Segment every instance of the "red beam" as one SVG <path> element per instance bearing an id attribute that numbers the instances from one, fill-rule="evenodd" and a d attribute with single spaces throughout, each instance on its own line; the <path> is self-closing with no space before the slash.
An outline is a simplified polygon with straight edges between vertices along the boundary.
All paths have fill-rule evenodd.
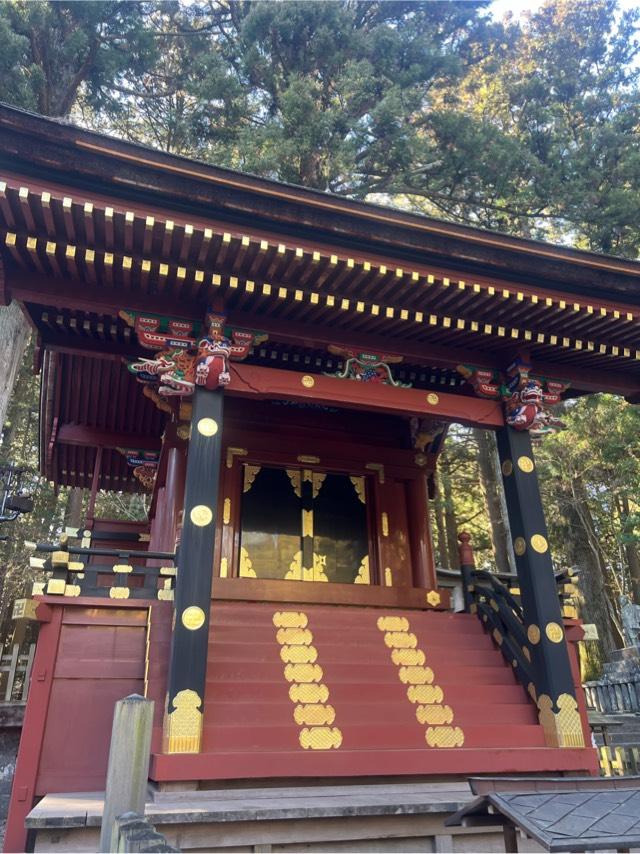
<path id="1" fill-rule="evenodd" d="M 448 393 L 413 389 L 402 389 L 381 385 L 242 364 L 231 365 L 232 380 L 227 393 L 239 396 L 256 396 L 263 399 L 288 399 L 349 408 L 403 415 L 431 416 L 465 424 L 493 427 L 503 426 L 502 406 L 498 402 Z"/>
<path id="2" fill-rule="evenodd" d="M 464 363 L 494 370 L 504 370 L 515 353 L 498 355 L 490 350 L 469 350 L 421 342 L 409 341 L 388 336 L 379 336 L 357 332 L 348 332 L 321 326 L 281 320 L 233 310 L 228 313 L 229 324 L 237 326 L 258 329 L 268 334 L 271 340 L 317 349 L 324 349 L 330 344 L 360 349 L 364 351 L 393 353 L 402 356 L 409 362 L 431 367 L 446 367 L 453 369 L 459 364 Z M 627 396 L 640 393 L 640 381 L 633 375 L 621 373 L 617 368 L 611 372 L 562 364 L 539 361 L 533 356 L 534 373 L 550 378 L 569 381 L 572 390 L 592 392 L 605 392 Z"/>
<path id="3" fill-rule="evenodd" d="M 57 443 L 70 445 L 109 448 L 116 448 L 120 447 L 144 450 L 160 450 L 162 442 L 160 438 L 142 434 L 120 433 L 79 424 L 67 423 L 59 427 L 56 437 Z"/>

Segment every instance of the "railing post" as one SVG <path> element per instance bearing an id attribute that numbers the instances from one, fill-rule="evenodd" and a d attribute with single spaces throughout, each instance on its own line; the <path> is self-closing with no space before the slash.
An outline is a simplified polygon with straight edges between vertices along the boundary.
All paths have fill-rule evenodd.
<path id="1" fill-rule="evenodd" d="M 115 850 L 116 818 L 126 812 L 134 812 L 144 815 L 147 789 L 153 718 L 154 702 L 134 693 L 117 702 L 115 706 L 107 772 L 105 798 L 102 820 L 99 852 L 110 852 Z"/>
<path id="2" fill-rule="evenodd" d="M 475 569 L 475 563 L 473 550 L 470 544 L 470 534 L 466 532 L 462 532 L 458 535 L 459 545 L 459 558 L 461 571 L 464 603 L 464 610 L 468 613 L 472 612 L 472 605 L 474 600 L 473 591 L 473 576 Z"/>

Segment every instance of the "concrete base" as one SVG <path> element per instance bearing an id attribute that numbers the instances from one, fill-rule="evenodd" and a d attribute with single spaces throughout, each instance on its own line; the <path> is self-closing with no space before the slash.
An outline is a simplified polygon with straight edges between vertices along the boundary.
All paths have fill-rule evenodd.
<path id="1" fill-rule="evenodd" d="M 502 827 L 445 828 L 444 820 L 471 800 L 472 796 L 467 783 L 445 782 L 440 783 L 393 783 L 255 788 L 239 788 L 211 790 L 155 791 L 146 806 L 146 816 L 171 844 L 183 851 L 309 851 L 446 852 L 504 852 Z M 35 834 L 35 852 L 68 852 L 95 851 L 98 843 L 103 802 L 102 793 L 47 795 L 28 815 L 27 826 Z M 521 851 L 540 851 L 536 845 L 527 841 Z"/>

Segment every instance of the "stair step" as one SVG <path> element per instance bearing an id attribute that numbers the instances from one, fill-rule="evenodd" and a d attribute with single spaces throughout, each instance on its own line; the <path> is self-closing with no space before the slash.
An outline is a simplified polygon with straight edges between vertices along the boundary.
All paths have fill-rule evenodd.
<path id="1" fill-rule="evenodd" d="M 390 661 L 364 663 L 358 660 L 341 662 L 322 663 L 323 681 L 330 687 L 338 682 L 371 686 L 371 691 L 379 684 L 401 684 L 399 678 L 399 669 Z M 434 684 L 442 684 L 442 679 L 451 684 L 462 684 L 469 688 L 482 685 L 509 685 L 514 683 L 514 678 L 511 668 L 504 664 L 501 655 L 494 665 L 474 666 L 452 665 L 441 666 L 434 660 Z M 269 662 L 249 664 L 245 662 L 220 662 L 215 660 L 209 663 L 207 670 L 207 682 L 218 683 L 242 679 L 262 683 L 266 682 L 281 683 L 285 680 L 283 662 Z"/>
<path id="2" fill-rule="evenodd" d="M 282 661 L 280 654 L 280 646 L 273 637 L 271 643 L 253 644 L 218 639 L 210 642 L 208 662 L 218 662 L 272 663 Z M 480 648 L 476 647 L 460 648 L 456 646 L 426 645 L 420 647 L 425 654 L 426 664 L 436 662 L 439 668 L 451 665 L 482 666 L 494 666 L 501 661 L 496 658 L 496 650 L 489 646 Z M 384 663 L 385 657 L 392 664 L 390 652 L 381 642 L 372 650 L 370 644 L 355 649 L 350 641 L 347 648 L 343 642 L 328 642 L 323 640 L 322 644 L 318 643 L 316 647 L 318 654 L 317 662 L 323 665 L 332 662 L 344 662 L 348 653 L 352 660 L 360 660 L 364 657 L 368 658 L 375 654 Z"/>
<path id="3" fill-rule="evenodd" d="M 412 633 L 416 635 L 418 644 L 424 651 L 431 646 L 454 646 L 458 648 L 491 650 L 496 648 L 490 637 L 478 622 L 474 632 L 459 632 L 449 630 L 442 632 L 419 626 L 410 625 Z M 372 645 L 381 647 L 385 646 L 384 635 L 375 625 L 354 625 L 348 629 L 343 630 L 336 626 L 319 626 L 311 622 L 309 628 L 314 644 L 334 643 L 356 647 Z M 210 626 L 210 647 L 218 642 L 244 644 L 252 647 L 275 644 L 277 631 L 273 624 L 255 625 L 221 624 Z"/>
<path id="4" fill-rule="evenodd" d="M 381 701 L 376 698 L 368 699 L 364 705 L 361 697 L 338 701 L 332 693 L 327 701 L 334 709 L 341 725 L 359 725 L 366 721 L 368 725 L 384 726 L 395 725 L 416 725 L 416 706 L 400 695 L 394 700 L 386 699 Z M 293 720 L 295 706 L 285 693 L 282 698 L 258 703 L 222 700 L 212 701 L 207 709 L 206 717 L 209 726 L 228 726 L 236 724 L 240 721 L 248 723 L 252 721 L 262 725 L 279 725 Z M 537 725 L 538 721 L 532 704 L 524 702 L 520 704 L 493 704 L 486 714 L 479 713 L 478 705 L 474 703 L 448 703 L 454 712 L 454 724 L 462 726 L 488 723 L 492 725 L 510 724 Z M 447 703 L 446 696 L 443 702 Z"/>
<path id="5" fill-rule="evenodd" d="M 291 724 L 278 726 L 266 725 L 262 726 L 250 725 L 221 726 L 205 725 L 203 735 L 203 751 L 210 751 L 239 749 L 261 751 L 293 750 L 300 749 L 300 728 L 292 720 Z M 425 735 L 427 728 L 414 721 L 414 726 L 394 726 L 376 727 L 374 732 L 369 724 L 342 726 L 337 718 L 334 726 L 340 728 L 342 735 L 342 748 L 350 750 L 371 750 L 372 736 L 375 737 L 375 750 L 408 749 L 434 749 L 427 746 Z M 507 747 L 545 747 L 544 734 L 541 727 L 528 725 L 493 726 L 484 724 L 464 726 L 464 744 L 467 748 L 480 747 L 488 748 Z"/>
<path id="6" fill-rule="evenodd" d="M 205 709 L 209 709 L 217 702 L 244 702 L 260 704 L 264 702 L 281 701 L 289 696 L 289 685 L 283 678 L 278 682 L 248 682 L 243 678 L 223 682 L 213 679 L 207 681 L 205 700 Z M 451 685 L 439 680 L 444 696 L 444 702 L 454 706 L 458 703 L 465 702 L 477 704 L 479 712 L 486 718 L 494 704 L 522 705 L 530 702 L 521 686 L 513 680 L 511 684 L 469 686 L 462 684 Z M 362 683 L 337 683 L 330 684 L 330 703 L 337 707 L 341 703 L 348 702 L 367 703 L 367 691 L 363 691 Z M 391 682 L 375 686 L 375 700 L 381 702 L 397 702 L 400 696 L 403 700 L 407 692 L 398 679 L 395 684 Z"/>

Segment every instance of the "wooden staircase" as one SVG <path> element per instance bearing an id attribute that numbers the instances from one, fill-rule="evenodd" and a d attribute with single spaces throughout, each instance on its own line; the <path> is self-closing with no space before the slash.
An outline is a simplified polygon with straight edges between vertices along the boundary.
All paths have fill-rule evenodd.
<path id="1" fill-rule="evenodd" d="M 212 606 L 202 754 L 191 756 L 155 756 L 153 767 L 156 779 L 201 779 L 381 775 L 431 775 L 475 773 L 592 770 L 595 758 L 592 749 L 548 749 L 534 706 L 475 615 L 430 611 L 391 611 L 375 608 L 332 606 L 292 606 L 264 603 L 216 602 Z"/>

